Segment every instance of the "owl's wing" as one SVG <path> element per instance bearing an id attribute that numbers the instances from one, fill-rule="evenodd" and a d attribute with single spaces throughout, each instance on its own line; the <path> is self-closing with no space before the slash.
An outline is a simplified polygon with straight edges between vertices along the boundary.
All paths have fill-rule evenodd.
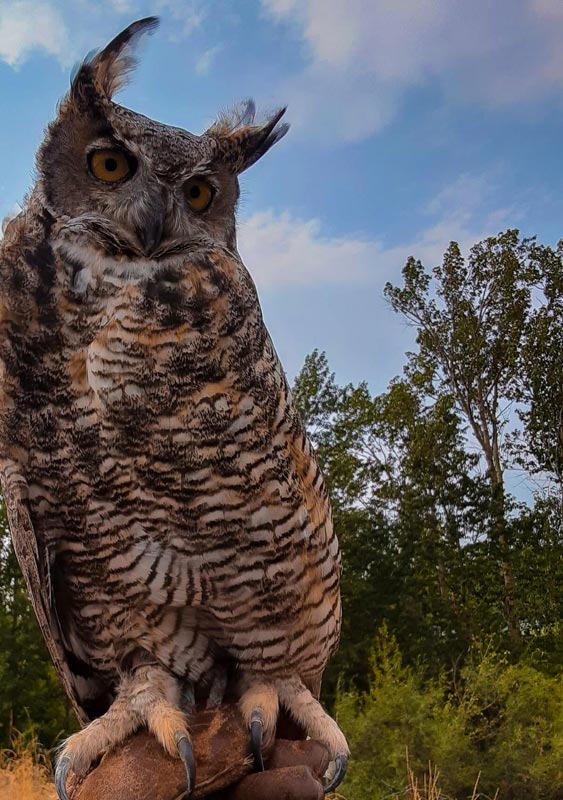
<path id="1" fill-rule="evenodd" d="M 68 612 L 69 600 L 65 595 L 61 568 L 50 551 L 46 539 L 36 527 L 30 508 L 28 483 L 26 477 L 27 450 L 26 425 L 31 424 L 29 415 L 19 406 L 24 389 L 20 380 L 26 369 L 27 346 L 38 333 L 39 328 L 32 329 L 37 302 L 32 295 L 37 284 L 38 265 L 52 220 L 46 213 L 37 217 L 26 209 L 4 226 L 4 237 L 0 245 L 0 480 L 15 552 L 40 629 L 57 672 L 79 721 L 83 724 L 107 709 L 109 697 L 89 665 L 75 655 L 71 642 L 65 642 L 64 627 L 61 623 Z M 16 426 L 17 436 L 4 430 L 4 416 L 15 415 L 11 425 Z M 13 374 L 14 364 L 22 365 L 19 376 Z M 14 341 L 25 344 L 22 350 L 15 349 Z"/>
<path id="2" fill-rule="evenodd" d="M 87 679 L 71 668 L 69 661 L 72 657 L 64 645 L 55 607 L 52 589 L 52 576 L 47 552 L 41 545 L 36 534 L 25 497 L 23 497 L 19 486 L 4 487 L 4 497 L 15 553 L 24 577 L 30 599 L 42 634 L 55 667 L 80 723 L 84 724 L 89 721 L 90 716 L 83 705 L 89 688 Z"/>

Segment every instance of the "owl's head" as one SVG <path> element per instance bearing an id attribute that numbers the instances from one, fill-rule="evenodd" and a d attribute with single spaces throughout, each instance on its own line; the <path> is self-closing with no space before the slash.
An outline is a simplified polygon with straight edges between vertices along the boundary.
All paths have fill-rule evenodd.
<path id="1" fill-rule="evenodd" d="M 263 124 L 256 124 L 254 103 L 248 101 L 228 116 L 222 117 L 201 136 L 154 121 L 115 103 L 112 98 L 125 81 L 135 63 L 133 48 L 138 37 L 157 28 L 158 18 L 151 17 L 133 23 L 98 53 L 87 58 L 75 73 L 69 92 L 60 105 L 57 118 L 51 123 L 37 159 L 40 187 L 47 205 L 58 218 L 73 220 L 82 230 L 93 229 L 99 245 L 111 240 L 113 253 L 120 242 L 124 252 L 158 258 L 197 245 L 219 244 L 235 249 L 235 209 L 239 194 L 238 176 L 263 155 L 287 132 L 288 124 L 279 124 L 285 108 Z"/>

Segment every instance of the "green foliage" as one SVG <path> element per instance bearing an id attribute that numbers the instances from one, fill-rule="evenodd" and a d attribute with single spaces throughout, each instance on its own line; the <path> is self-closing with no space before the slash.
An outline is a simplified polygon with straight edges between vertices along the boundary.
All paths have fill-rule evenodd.
<path id="1" fill-rule="evenodd" d="M 344 614 L 342 642 L 339 653 L 330 666 L 325 679 L 326 699 L 332 698 L 339 673 L 362 687 L 366 681 L 368 656 L 375 631 L 383 618 L 389 622 L 409 663 L 421 656 L 435 663 L 437 669 L 455 663 L 465 651 L 470 638 L 495 629 L 501 636 L 503 625 L 501 614 L 503 588 L 501 574 L 484 541 L 490 514 L 487 483 L 476 471 L 478 457 L 467 451 L 461 421 L 452 397 L 445 394 L 429 405 L 423 393 L 408 380 L 394 380 L 385 394 L 372 398 L 365 384 L 336 388 L 332 381 L 329 394 L 325 384 L 330 375 L 324 356 L 314 353 L 296 380 L 296 396 L 302 403 L 308 387 L 313 387 L 324 397 L 319 415 L 310 411 L 316 405 L 309 401 L 307 417 L 332 496 L 336 527 L 344 555 L 345 567 L 342 582 Z"/>
<path id="2" fill-rule="evenodd" d="M 340 677 L 339 712 L 353 731 L 352 751 L 359 759 L 351 769 L 349 798 L 385 796 L 403 786 L 407 743 L 419 774 L 429 759 L 436 761 L 450 791 L 468 797 L 481 769 L 481 790 L 516 798 L 555 797 L 558 777 L 556 766 L 563 756 L 557 727 L 560 723 L 557 687 L 563 655 L 563 359 L 563 243 L 554 251 L 511 230 L 475 245 L 465 260 L 453 242 L 440 265 L 429 274 L 420 262 L 409 258 L 403 272 L 403 287 L 385 287 L 390 303 L 417 328 L 417 350 L 409 355 L 403 378 L 393 380 L 385 393 L 373 397 L 365 383 L 338 387 L 324 354 L 314 351 L 296 381 L 295 393 L 315 442 L 331 493 L 344 564 L 342 587 L 344 615 L 341 649 L 325 675 L 325 700 L 332 704 Z M 528 503 L 518 502 L 506 488 L 506 469 L 514 464 L 543 489 Z M 380 623 L 385 623 L 401 651 L 374 672 L 369 654 Z M 486 642 L 510 654 L 508 662 L 488 655 L 473 669 L 477 642 Z M 534 714 L 534 702 L 546 704 L 550 696 L 555 704 L 541 718 Z M 487 705 L 488 690 L 498 692 L 494 703 Z M 513 429 L 519 418 L 524 429 Z"/>
<path id="3" fill-rule="evenodd" d="M 431 761 L 439 770 L 442 790 L 448 797 L 463 798 L 470 797 L 478 775 L 480 791 L 491 798 L 500 788 L 500 797 L 507 800 L 557 800 L 563 788 L 563 688 L 559 680 L 545 675 L 526 663 L 511 665 L 505 657 L 490 649 L 484 652 L 474 648 L 468 663 L 453 683 L 441 675 L 430 680 L 421 665 L 410 667 L 404 665 L 395 639 L 382 627 L 378 634 L 372 658 L 368 691 L 340 692 L 335 706 L 338 720 L 348 736 L 355 759 L 341 792 L 349 800 L 381 800 L 402 792 L 405 782 L 405 753 L 408 748 L 410 767 L 421 778 Z"/>
<path id="4" fill-rule="evenodd" d="M 385 293 L 394 309 L 417 328 L 418 352 L 411 355 L 407 373 L 413 382 L 430 395 L 450 395 L 472 431 L 485 460 L 490 487 L 490 523 L 488 538 L 499 558 L 504 585 L 502 611 L 512 646 L 518 646 L 521 628 L 509 537 L 510 532 L 509 517 L 510 499 L 506 496 L 504 473 L 506 462 L 503 451 L 502 433 L 510 419 L 505 409 L 521 394 L 522 374 L 520 352 L 525 339 L 530 316 L 532 289 L 551 260 L 545 258 L 549 248 L 538 248 L 533 238 L 520 240 L 518 230 L 510 230 L 474 245 L 465 261 L 455 241 L 451 243 L 440 265 L 429 275 L 419 261 L 409 259 L 403 271 L 404 287 L 385 286 Z"/>
<path id="5" fill-rule="evenodd" d="M 62 733 L 69 732 L 74 728 L 75 722 L 52 665 L 26 594 L 24 583 L 9 538 L 4 509 L 0 505 L 0 747 L 8 747 L 14 730 L 36 733 L 45 745 L 51 746 Z"/>
<path id="6" fill-rule="evenodd" d="M 563 242 L 560 242 L 556 251 L 546 247 L 537 247 L 542 268 L 540 280 L 545 301 L 534 309 L 528 319 L 525 341 L 520 356 L 521 369 L 525 379 L 520 382 L 517 395 L 519 400 L 525 404 L 519 413 L 524 425 L 525 447 L 518 452 L 516 457 L 519 464 L 534 474 L 548 473 L 555 481 L 554 495 L 561 505 L 563 501 Z"/>

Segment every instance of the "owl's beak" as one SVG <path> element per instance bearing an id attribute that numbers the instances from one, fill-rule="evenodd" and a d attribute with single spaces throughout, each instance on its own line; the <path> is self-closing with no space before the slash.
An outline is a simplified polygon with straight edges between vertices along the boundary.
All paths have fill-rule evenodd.
<path id="1" fill-rule="evenodd" d="M 150 201 L 143 206 L 140 222 L 136 227 L 136 233 L 145 255 L 150 256 L 154 253 L 161 241 L 163 233 L 166 213 L 166 205 L 163 198 L 159 195 L 155 195 L 150 198 Z"/>

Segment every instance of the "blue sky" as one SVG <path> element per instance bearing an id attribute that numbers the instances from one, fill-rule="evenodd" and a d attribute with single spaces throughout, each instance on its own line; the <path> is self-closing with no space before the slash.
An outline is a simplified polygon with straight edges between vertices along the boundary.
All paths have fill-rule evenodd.
<path id="1" fill-rule="evenodd" d="M 388 308 L 381 293 L 386 280 L 398 281 L 404 261 L 411 253 L 433 267 L 452 238 L 466 248 L 482 237 L 513 226 L 552 245 L 562 236 L 563 46 L 563 0 L 205 0 L 155 0 L 151 3 L 128 0 L 0 0 L 0 217 L 13 211 L 31 184 L 34 153 L 59 98 L 66 92 L 71 66 L 92 49 L 103 45 L 132 20 L 156 12 L 161 18 L 161 29 L 142 44 L 139 70 L 117 100 L 147 115 L 200 133 L 220 110 L 250 95 L 265 112 L 287 103 L 290 134 L 242 178 L 243 196 L 239 216 L 239 248 L 258 285 L 268 325 L 290 378 L 314 346 L 325 350 L 340 382 L 366 380 L 379 392 L 402 369 L 404 350 L 412 344 L 412 333 Z"/>

